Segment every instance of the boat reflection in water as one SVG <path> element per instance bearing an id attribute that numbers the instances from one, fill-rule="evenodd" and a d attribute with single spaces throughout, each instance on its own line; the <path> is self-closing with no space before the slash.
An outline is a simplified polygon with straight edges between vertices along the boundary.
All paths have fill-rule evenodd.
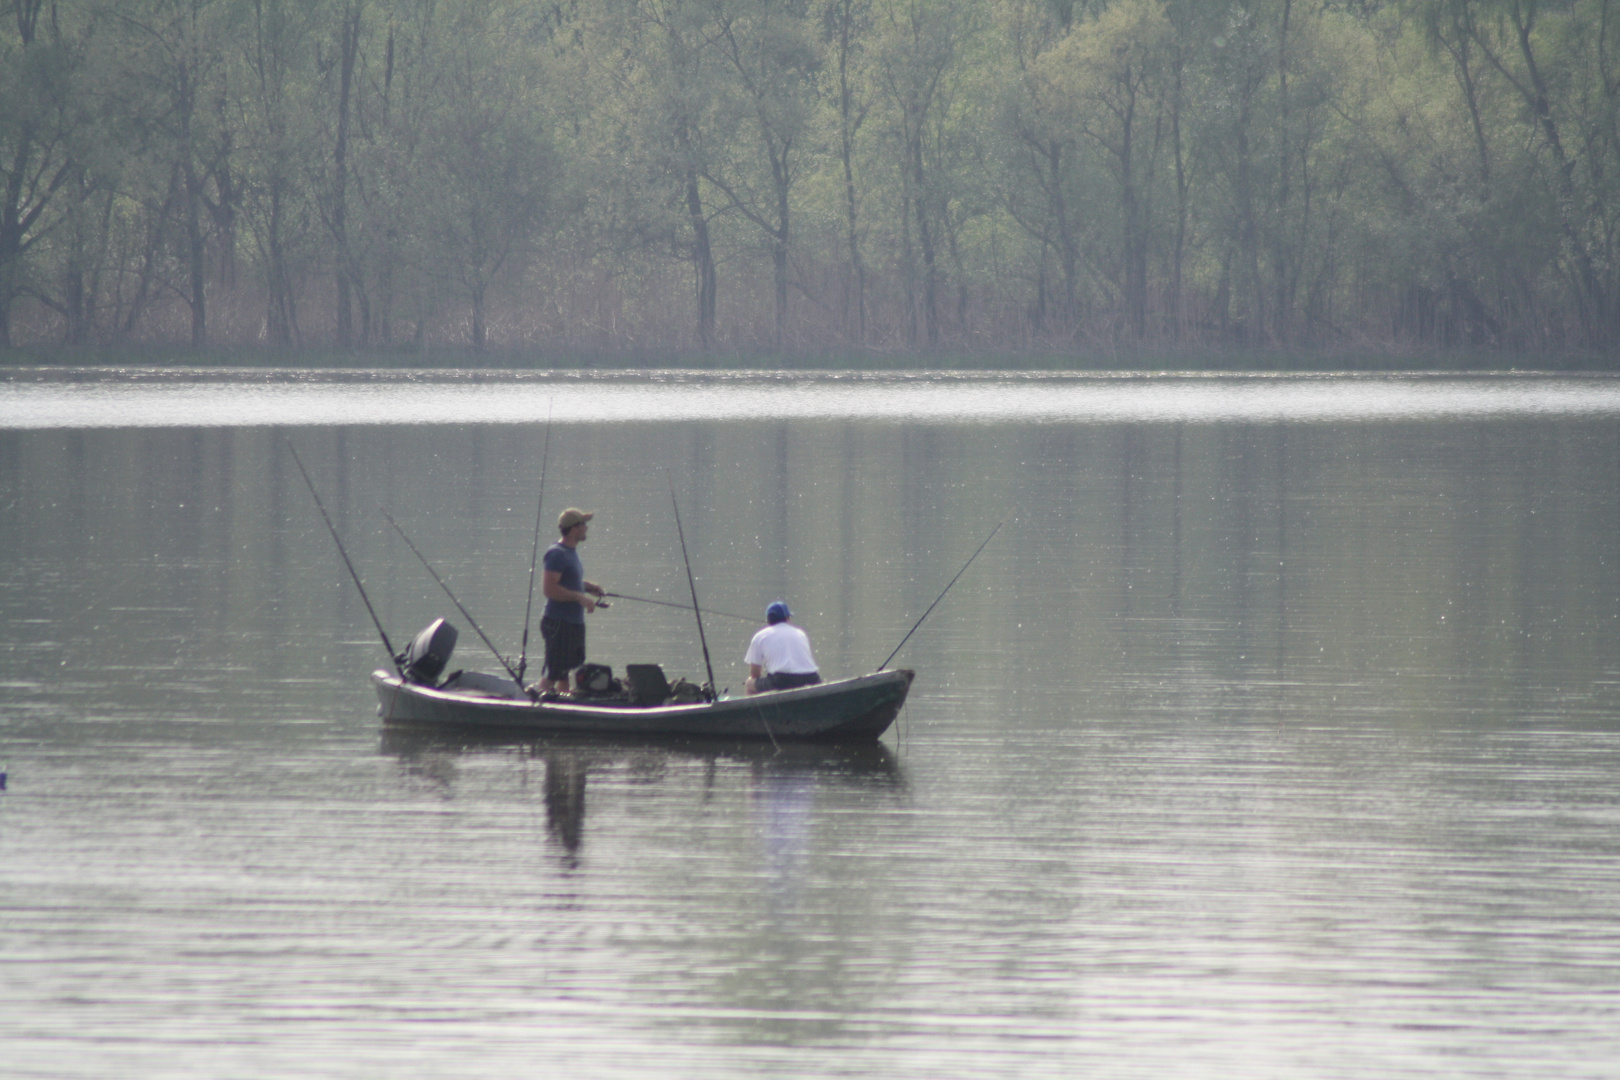
<path id="1" fill-rule="evenodd" d="M 410 776 L 428 781 L 448 798 L 456 795 L 465 763 L 476 756 L 499 755 L 525 767 L 538 761 L 543 767 L 543 800 L 548 832 L 574 864 L 584 841 L 588 778 L 594 775 L 611 789 L 663 787 L 658 796 L 675 807 L 691 797 L 707 805 L 735 787 L 726 783 L 726 776 L 746 775 L 742 797 L 759 812 L 767 830 L 772 860 L 792 859 L 790 852 L 802 845 L 786 835 L 805 836 L 817 790 L 830 787 L 902 792 L 905 787 L 904 771 L 894 753 L 882 743 L 844 745 L 784 744 L 779 747 L 755 741 L 670 740 L 614 740 L 561 736 L 537 739 L 498 731 L 449 732 L 391 728 L 383 731 L 380 752 L 397 758 Z"/>

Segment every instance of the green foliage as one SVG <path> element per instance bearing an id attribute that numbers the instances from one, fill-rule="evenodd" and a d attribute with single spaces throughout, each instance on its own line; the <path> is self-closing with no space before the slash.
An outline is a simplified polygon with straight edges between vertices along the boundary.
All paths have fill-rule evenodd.
<path id="1" fill-rule="evenodd" d="M 1173 349 L 1204 356 L 1327 349 L 1367 356 L 1479 347 L 1612 353 L 1620 327 L 1620 0 L 1239 0 L 595 0 L 14 0 L 0 23 L 0 345 L 97 342 L 425 350 L 462 346 L 487 355 L 652 355 L 680 349 L 880 357 L 898 350 L 990 358 Z"/>

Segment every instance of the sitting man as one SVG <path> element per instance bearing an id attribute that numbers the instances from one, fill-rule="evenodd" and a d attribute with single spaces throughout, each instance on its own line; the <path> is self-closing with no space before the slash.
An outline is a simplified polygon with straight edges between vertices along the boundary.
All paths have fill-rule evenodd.
<path id="1" fill-rule="evenodd" d="M 786 603 L 779 600 L 770 604 L 766 613 L 768 625 L 755 634 L 745 654 L 750 673 L 745 685 L 746 694 L 756 694 L 774 690 L 786 690 L 820 683 L 821 679 L 805 632 L 789 623 L 791 615 Z"/>

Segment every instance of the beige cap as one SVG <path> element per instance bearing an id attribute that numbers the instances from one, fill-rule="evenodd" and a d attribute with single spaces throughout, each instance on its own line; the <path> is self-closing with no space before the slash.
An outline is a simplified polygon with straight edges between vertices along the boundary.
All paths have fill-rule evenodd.
<path id="1" fill-rule="evenodd" d="M 558 523 L 559 531 L 564 532 L 579 524 L 590 521 L 594 516 L 594 512 L 588 512 L 571 507 L 561 513 Z"/>

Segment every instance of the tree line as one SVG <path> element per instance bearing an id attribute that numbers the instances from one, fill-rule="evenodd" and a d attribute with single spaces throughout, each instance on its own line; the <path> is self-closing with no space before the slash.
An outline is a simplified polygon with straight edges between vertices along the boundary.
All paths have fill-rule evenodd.
<path id="1" fill-rule="evenodd" d="M 0 38 L 0 348 L 46 343 L 495 348 L 1055 351 L 1104 347 L 1612 349 L 1620 337 L 1620 0 L 406 0 L 9 0 Z"/>

